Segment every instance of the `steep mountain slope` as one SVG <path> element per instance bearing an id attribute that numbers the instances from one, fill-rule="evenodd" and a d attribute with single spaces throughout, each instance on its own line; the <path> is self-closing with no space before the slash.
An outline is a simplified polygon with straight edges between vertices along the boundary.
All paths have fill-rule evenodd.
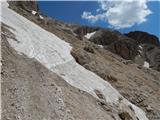
<path id="1" fill-rule="evenodd" d="M 105 98 L 107 102 L 115 100 L 109 97 L 112 96 L 119 96 L 119 94 L 109 85 L 101 79 L 102 78 L 107 81 L 109 81 L 114 87 L 118 89 L 123 96 L 128 99 L 133 103 L 138 105 L 146 111 L 149 118 L 151 119 L 155 119 L 159 117 L 158 113 L 160 109 L 159 103 L 160 99 L 159 88 L 160 75 L 158 72 L 148 69 L 142 68 L 134 64 L 130 61 L 127 61 L 120 57 L 100 47 L 95 44 L 88 41 L 88 40 L 82 36 L 85 35 L 85 28 L 83 33 L 79 37 L 75 31 L 80 26 L 67 24 L 61 22 L 50 19 L 44 17 L 44 19 L 39 19 L 39 16 L 34 15 L 30 12 L 24 10 L 21 14 L 25 14 L 24 16 L 38 24 L 42 27 L 56 35 L 49 35 L 46 31 L 44 36 L 40 34 L 45 32 L 42 30 L 38 33 L 32 31 L 31 28 L 39 32 L 39 28 L 35 29 L 35 24 L 33 27 L 27 25 L 25 20 L 20 17 L 15 18 L 11 21 L 5 19 L 5 22 L 14 28 L 16 31 L 10 29 L 19 39 L 22 34 L 18 34 L 24 32 L 26 36 L 24 43 L 24 38 L 14 42 L 13 40 L 9 39 L 10 45 L 20 52 L 27 53 L 30 57 L 34 57 L 45 65 L 50 68 L 65 80 L 74 86 L 75 86 L 88 92 L 97 98 L 99 97 L 104 99 Z M 117 109 L 114 111 L 118 111 L 115 115 L 118 120 L 119 118 L 118 112 L 125 110 L 130 113 L 128 114 L 133 114 L 131 110 L 126 106 L 126 102 L 123 102 L 121 95 L 119 100 L 123 103 L 115 107 L 111 104 L 111 109 Z M 68 51 L 72 48 L 69 45 L 61 41 L 63 40 L 70 43 L 73 47 L 72 54 L 77 62 L 89 70 L 94 72 L 101 77 L 96 76 L 89 72 L 84 72 L 84 68 L 80 66 L 77 67 L 77 63 L 76 64 L 72 57 L 71 61 L 70 60 L 71 56 Z M 59 46 L 64 45 L 66 56 L 55 59 L 51 58 L 54 56 L 58 56 L 64 54 L 64 50 L 60 51 Z M 87 28 L 87 32 L 93 32 L 100 28 Z M 53 52 L 53 56 L 49 54 L 53 51 L 57 50 L 61 53 L 57 55 L 56 52 Z M 84 78 L 79 78 L 79 74 L 77 74 L 77 70 Z M 50 51 L 45 52 L 47 44 Z M 38 46 L 42 41 L 43 45 L 39 48 Z M 57 65 L 60 60 L 63 65 Z M 119 106 L 124 104 L 124 108 L 119 108 Z M 73 79 L 73 77 L 77 81 L 74 83 Z M 52 42 L 51 37 L 56 41 Z M 43 42 L 45 37 L 46 44 Z M 15 25 L 17 21 L 19 24 Z M 51 40 L 47 43 L 48 39 Z M 23 26 L 19 26 L 20 23 Z M 31 37 L 34 40 L 30 40 Z M 132 115 L 132 116 L 134 120 L 134 115 Z M 8 14 L 6 14 L 6 19 L 7 17 Z M 47 56 L 42 57 L 46 54 Z M 99 86 L 96 85 L 98 82 Z M 7 9 L 5 12 L 9 11 Z M 28 45 L 26 49 L 26 44 Z M 66 60 L 67 56 L 69 58 Z M 70 62 L 65 62 L 69 60 Z M 56 66 L 52 68 L 51 66 Z M 110 90 L 112 94 L 109 93 Z M 10 15 L 14 14 L 9 13 Z M 15 9 L 17 9 L 15 5 Z M 30 52 L 33 50 L 34 52 Z M 39 54 L 39 50 L 41 51 Z M 32 54 L 35 52 L 36 54 Z M 55 61 L 57 64 L 55 65 Z M 138 112 L 137 110 L 134 112 Z M 35 40 L 38 39 L 39 41 Z M 53 60 L 54 62 L 50 61 Z M 87 75 L 84 74 L 87 73 Z"/>
<path id="2" fill-rule="evenodd" d="M 75 88 L 66 83 L 63 79 L 59 77 L 54 73 L 50 71 L 41 64 L 34 59 L 29 58 L 24 55 L 20 55 L 12 48 L 10 46 L 7 40 L 8 38 L 13 37 L 12 33 L 5 28 L 8 26 L 3 25 L 2 30 L 3 34 L 2 35 L 2 73 L 1 71 L 2 77 L 2 83 L 1 81 L 2 87 L 2 120 L 61 120 L 59 119 L 68 120 L 96 120 L 98 119 L 103 120 L 107 119 L 110 120 L 114 120 L 114 117 L 118 117 L 118 113 L 115 108 L 105 105 L 106 104 L 101 105 L 101 102 L 85 92 Z"/>
<path id="3" fill-rule="evenodd" d="M 2 22 L 6 24 L 8 29 L 13 33 L 14 37 L 7 38 L 10 45 L 21 54 L 28 56 L 30 58 L 34 58 L 49 69 L 53 71 L 63 78 L 66 81 L 72 85 L 86 91 L 91 94 L 95 97 L 100 100 L 102 99 L 104 103 L 102 104 L 107 104 L 119 111 L 123 112 L 117 114 L 121 114 L 116 116 L 120 118 L 123 113 L 128 114 L 129 119 L 137 119 L 143 120 L 147 119 L 143 111 L 137 107 L 130 103 L 125 99 L 109 84 L 93 73 L 88 71 L 76 63 L 70 54 L 71 47 L 60 39 L 54 35 L 42 29 L 26 19 L 17 14 L 11 10 L 7 8 L 7 3 L 3 3 L 2 6 L 3 13 L 2 16 Z M 14 88 L 14 94 L 18 94 L 18 96 L 10 95 L 8 96 L 17 97 L 21 97 L 15 101 L 22 99 L 24 96 L 28 96 L 28 94 L 33 90 L 33 95 L 41 96 L 35 90 L 40 90 L 38 81 L 28 84 L 29 80 L 23 83 L 24 87 L 21 94 L 19 90 L 16 90 L 21 86 L 15 85 L 18 88 Z M 28 115 L 33 119 L 39 119 L 43 116 L 38 116 L 33 110 L 34 115 Z M 20 113 L 23 115 L 17 116 L 11 116 L 19 119 L 28 119 L 23 116 L 24 113 Z M 29 97 L 29 99 L 25 98 L 27 102 L 33 102 L 33 107 L 36 103 L 31 100 L 35 98 Z M 23 107 L 23 111 L 30 109 L 35 109 L 27 105 Z M 66 115 L 61 115 L 59 119 L 69 119 Z M 9 112 L 12 114 L 15 112 L 19 112 L 19 109 Z M 63 108 L 60 107 L 57 111 L 56 108 L 59 105 L 55 106 L 55 112 L 59 112 L 58 110 Z M 29 84 L 38 85 L 35 89 Z M 38 99 L 37 102 L 43 103 L 43 99 L 41 97 L 40 102 Z M 26 103 L 18 102 L 18 105 L 23 105 Z M 31 87 L 31 89 L 25 92 L 25 87 L 27 89 Z M 7 102 L 4 107 L 4 110 L 9 110 L 12 108 L 5 109 Z M 6 113 L 4 120 L 6 116 L 10 118 L 10 115 Z M 14 84 L 20 84 L 21 82 L 16 81 Z M 60 98 L 60 103 L 65 107 Z M 47 106 L 44 105 L 47 108 L 43 111 L 48 111 Z M 43 92 L 53 92 L 47 90 Z M 103 97 L 98 97 L 101 93 Z M 53 116 L 52 115 L 51 118 L 58 119 Z M 27 95 L 22 96 L 23 92 Z M 44 103 L 47 99 L 45 96 Z M 39 111 L 38 114 L 43 114 Z M 123 115 L 124 119 L 127 117 Z M 8 19 L 12 17 L 14 19 Z M 12 103 L 12 104 L 13 106 L 16 104 Z M 4 32 L 3 34 L 8 34 Z M 4 77 L 3 81 L 6 78 Z M 37 96 L 35 100 L 39 98 L 37 98 Z M 40 73 L 41 74 L 44 72 Z M 22 77 L 17 77 L 20 78 Z M 5 98 L 5 93 L 4 96 Z M 41 110 L 41 109 L 36 110 Z M 107 118 L 110 119 L 112 118 Z"/>
<path id="4" fill-rule="evenodd" d="M 149 67 L 154 69 L 160 71 L 160 43 L 157 37 L 153 35 L 147 34 L 149 33 L 138 31 L 134 31 L 136 32 L 131 32 L 127 34 L 125 34 L 129 37 L 134 39 L 141 48 L 139 48 L 139 56 L 141 56 L 140 59 L 143 59 L 149 63 Z M 137 62 L 136 59 L 135 62 Z M 136 57 L 137 59 L 137 56 Z"/>
<path id="5" fill-rule="evenodd" d="M 151 35 L 145 32 L 137 31 L 133 31 L 135 32 L 131 32 L 125 35 L 127 36 L 134 39 L 134 41 L 135 39 L 137 43 L 138 42 L 140 44 L 145 44 L 143 43 L 155 45 L 157 46 L 160 45 L 159 42 L 158 37 L 157 37 L 153 35 Z"/>
<path id="6" fill-rule="evenodd" d="M 160 46 L 159 41 L 157 37 L 144 32 L 132 32 L 128 34 L 125 36 L 121 34 L 111 30 L 105 30 L 101 29 L 97 31 L 96 32 L 89 40 L 97 44 L 101 45 L 106 49 L 112 51 L 112 52 L 117 54 L 126 59 L 131 60 L 141 65 L 143 65 L 143 64 L 146 60 L 150 65 L 149 67 L 159 71 L 160 67 L 159 69 L 160 64 L 156 59 L 155 57 L 160 55 L 159 48 L 160 50 Z M 143 60 L 143 63 L 139 63 L 137 59 L 137 55 L 139 58 L 139 59 Z M 153 52 L 149 52 L 152 48 L 155 49 Z M 147 54 L 148 56 L 145 55 Z"/>

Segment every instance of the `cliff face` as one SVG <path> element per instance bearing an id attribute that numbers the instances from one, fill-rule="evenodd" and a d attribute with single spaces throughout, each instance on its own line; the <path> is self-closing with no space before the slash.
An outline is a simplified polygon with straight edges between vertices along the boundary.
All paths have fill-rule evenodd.
<path id="1" fill-rule="evenodd" d="M 160 45 L 158 38 L 159 37 L 157 37 L 153 35 L 151 35 L 145 32 L 139 31 L 133 31 L 135 32 L 131 32 L 125 35 L 127 36 L 134 39 L 134 41 L 135 39 L 137 43 L 140 44 L 150 44 L 158 46 Z"/>
<path id="2" fill-rule="evenodd" d="M 36 1 L 9 1 L 10 4 L 11 2 L 10 7 L 14 8 L 15 6 L 19 8 L 18 9 L 29 11 L 33 11 L 31 10 L 38 11 L 39 10 L 38 5 Z M 15 9 L 16 9 L 16 8 L 15 7 Z"/>
<path id="3" fill-rule="evenodd" d="M 160 85 L 160 73 L 150 68 L 143 67 L 144 61 L 148 61 L 151 67 L 151 63 L 155 66 L 159 67 L 155 62 L 159 62 L 159 52 L 154 52 L 159 50 L 159 46 L 137 43 L 135 39 L 123 35 L 116 31 L 105 29 L 88 27 L 77 25 L 68 24 L 60 21 L 43 16 L 43 19 L 40 18 L 40 14 L 36 15 L 32 14 L 31 10 L 37 10 L 33 8 L 25 8 L 17 6 L 18 3 L 14 4 L 10 3 L 10 7 L 20 14 L 56 36 L 63 41 L 69 43 L 72 47 L 71 55 L 76 59 L 69 63 L 56 66 L 54 73 L 38 60 L 49 60 L 48 58 L 59 56 L 60 54 L 55 55 L 56 52 L 53 52 L 53 56 L 43 57 L 41 56 L 37 59 L 39 52 L 32 59 L 27 57 L 28 54 L 22 55 L 29 49 L 17 52 L 10 45 L 14 48 L 14 44 L 6 42 L 11 39 L 15 40 L 15 48 L 16 50 L 23 49 L 23 39 L 14 39 L 17 31 L 16 27 L 12 29 L 8 26 L 4 25 L 2 40 L 2 80 L 4 81 L 2 85 L 2 110 L 7 111 L 2 115 L 2 119 L 22 119 L 26 120 L 31 119 L 58 119 L 95 120 L 99 119 L 103 120 L 107 119 L 112 120 L 135 120 L 140 119 L 144 120 L 145 118 L 137 116 L 137 112 L 141 113 L 140 109 L 135 110 L 129 105 L 124 102 L 125 99 L 142 109 L 146 113 L 148 118 L 152 120 L 159 118 L 160 100 L 160 93 L 159 89 Z M 97 87 L 101 83 L 93 84 L 97 82 L 97 77 L 90 79 L 86 77 L 88 74 L 92 76 L 90 72 L 84 75 L 83 71 L 77 73 L 81 76 L 73 80 L 70 76 L 77 76 L 76 71 L 84 68 L 96 74 L 105 82 L 109 82 L 122 95 L 115 106 L 107 102 L 108 98 L 112 98 L 113 93 L 109 94 L 110 89 L 110 85 L 107 87 L 109 91 L 103 91 L 105 86 Z M 35 38 L 38 38 L 37 44 L 28 45 L 28 48 L 34 48 L 34 52 L 38 48 L 39 42 L 44 40 L 42 46 L 48 45 L 48 51 L 44 52 L 46 49 L 39 48 L 42 53 L 49 53 L 51 48 L 55 49 L 58 46 L 51 42 L 50 47 L 47 43 L 48 40 L 52 40 L 48 38 L 49 34 L 46 39 L 42 39 L 41 35 L 36 33 L 36 31 L 30 31 L 35 37 L 27 40 L 33 43 L 37 42 Z M 83 67 L 72 66 L 75 61 Z M 93 33 L 87 38 L 84 36 L 88 33 Z M 93 91 L 91 88 L 95 88 L 99 88 Z M 30 35 L 24 34 L 27 38 Z M 63 48 L 65 45 L 59 44 Z M 22 2 L 20 3 L 25 5 L 27 4 Z M 55 38 L 53 42 L 58 41 Z M 65 60 L 65 58 L 59 60 L 61 61 Z M 68 82 L 64 82 L 67 78 Z M 27 28 L 32 27 L 27 25 Z M 76 85 L 72 83 L 77 82 Z M 90 92 L 86 90 L 91 89 Z M 47 63 L 53 60 L 51 60 L 46 62 Z M 20 9 L 24 9 L 21 12 Z M 26 29 L 28 31 L 32 29 Z M 19 55 L 19 52 L 23 54 Z M 57 61 L 54 58 L 53 61 Z M 14 85 L 12 87 L 10 83 Z M 86 88 L 85 85 L 89 85 Z"/>

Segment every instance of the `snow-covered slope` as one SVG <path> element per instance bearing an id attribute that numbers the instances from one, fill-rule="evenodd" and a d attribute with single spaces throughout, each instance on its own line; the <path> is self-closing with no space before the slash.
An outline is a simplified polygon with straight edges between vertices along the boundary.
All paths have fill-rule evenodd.
<path id="1" fill-rule="evenodd" d="M 2 8 L 3 11 L 1 15 L 2 16 L 1 21 L 10 27 L 9 29 L 15 36 L 16 40 L 7 38 L 10 44 L 15 50 L 19 52 L 19 54 L 24 54 L 27 56 L 31 58 L 35 58 L 37 60 L 42 64 L 52 71 L 56 73 L 60 76 L 66 81 L 73 86 L 85 91 L 98 98 L 94 91 L 98 90 L 104 95 L 107 102 L 111 104 L 114 104 L 119 105 L 119 99 L 123 97 L 119 94 L 117 90 L 113 88 L 110 84 L 95 74 L 87 70 L 78 64 L 76 62 L 72 56 L 71 56 L 70 52 L 72 48 L 69 44 L 65 42 L 53 34 L 44 30 L 42 28 L 16 13 L 8 8 L 7 7 L 6 3 L 3 3 Z M 122 102 L 120 103 L 126 106 L 131 105 L 134 110 L 136 115 L 139 119 L 140 120 L 147 120 L 147 119 L 144 112 L 139 108 L 132 104 L 130 102 L 123 98 Z"/>

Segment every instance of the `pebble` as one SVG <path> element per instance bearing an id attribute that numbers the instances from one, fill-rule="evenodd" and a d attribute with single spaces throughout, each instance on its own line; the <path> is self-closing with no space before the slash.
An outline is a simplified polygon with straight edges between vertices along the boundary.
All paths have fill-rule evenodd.
<path id="1" fill-rule="evenodd" d="M 147 111 L 150 112 L 153 110 L 151 106 L 148 105 L 146 108 Z"/>

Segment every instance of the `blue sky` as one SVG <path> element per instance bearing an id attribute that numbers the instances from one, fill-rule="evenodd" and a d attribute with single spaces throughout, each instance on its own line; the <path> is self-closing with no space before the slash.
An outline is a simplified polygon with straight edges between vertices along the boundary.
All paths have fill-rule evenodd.
<path id="1" fill-rule="evenodd" d="M 114 16 L 110 14 L 109 18 L 107 18 L 107 20 L 102 19 L 104 18 L 97 19 L 95 20 L 96 17 L 102 14 L 103 14 L 105 9 L 101 10 L 98 14 L 97 11 L 100 7 L 101 8 L 100 4 L 98 2 L 94 1 L 81 1 L 77 2 L 69 1 L 39 1 L 39 5 L 40 11 L 44 14 L 57 19 L 60 20 L 70 23 L 82 24 L 85 25 L 94 26 L 98 26 L 102 27 L 107 28 L 111 27 L 123 33 L 127 33 L 128 32 L 137 30 L 142 31 L 149 32 L 147 33 L 153 34 L 160 38 L 160 2 L 156 1 L 148 2 L 145 4 L 148 6 L 148 10 L 152 12 L 151 14 L 147 14 L 147 12 L 145 17 L 142 15 L 144 14 L 140 14 L 134 13 L 137 11 L 135 10 L 131 11 L 132 13 L 121 13 L 120 15 L 128 19 L 134 20 L 134 25 L 128 25 L 128 27 L 122 27 L 123 22 L 127 22 L 124 19 L 114 18 L 110 20 L 110 19 Z M 144 13 L 144 10 L 138 7 L 139 4 L 135 3 L 135 6 L 133 6 L 133 9 L 138 9 L 138 13 L 139 11 L 143 13 Z M 112 22 L 115 19 L 119 19 L 121 24 L 122 25 L 117 24 L 116 25 Z M 91 13 L 91 16 L 90 14 L 82 18 L 82 14 L 86 11 Z M 147 19 L 146 20 L 145 22 L 142 22 L 138 24 L 135 22 L 139 22 L 138 20 L 143 21 L 143 18 Z M 133 16 L 137 17 L 137 21 L 136 19 L 132 18 L 131 19 L 133 13 L 134 14 Z M 124 10 L 122 7 L 122 12 L 125 11 L 125 7 Z M 94 23 L 92 19 L 93 17 L 94 19 Z M 120 8 L 121 8 L 121 6 L 117 6 Z M 90 15 L 92 18 L 90 20 Z M 117 28 L 117 25 L 118 25 L 119 28 Z M 123 2 L 122 5 L 124 5 Z M 126 8 L 127 10 L 129 9 L 127 8 Z M 145 12 L 147 11 L 146 9 Z"/>

